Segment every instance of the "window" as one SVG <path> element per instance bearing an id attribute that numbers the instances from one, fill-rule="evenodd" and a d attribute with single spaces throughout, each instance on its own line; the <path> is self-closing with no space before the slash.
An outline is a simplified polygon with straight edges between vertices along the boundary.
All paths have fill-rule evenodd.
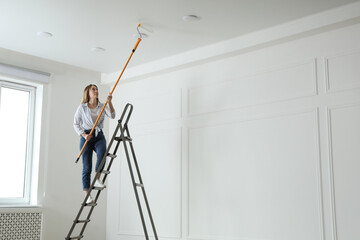
<path id="1" fill-rule="evenodd" d="M 35 106 L 35 98 L 36 88 L 32 86 L 4 81 L 0 81 L 0 124 L 1 128 L 0 139 L 0 167 L 1 171 L 0 178 L 0 205 L 30 204 L 31 190 L 33 149 Z"/>

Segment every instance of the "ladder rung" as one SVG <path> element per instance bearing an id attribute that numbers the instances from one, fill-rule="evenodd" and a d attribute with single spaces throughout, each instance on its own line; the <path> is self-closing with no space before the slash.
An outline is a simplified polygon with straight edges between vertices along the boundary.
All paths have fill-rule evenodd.
<path id="1" fill-rule="evenodd" d="M 110 171 L 104 170 L 102 171 L 101 172 L 101 173 L 106 174 L 110 174 Z"/>
<path id="2" fill-rule="evenodd" d="M 106 188 L 107 187 L 93 187 L 94 190 L 102 190 Z"/>
<path id="3" fill-rule="evenodd" d="M 131 142 L 132 140 L 133 139 L 127 136 L 126 136 L 124 137 L 125 141 L 127 141 Z M 124 140 L 120 137 L 115 137 L 114 139 L 117 141 L 121 141 Z"/>
<path id="4" fill-rule="evenodd" d="M 84 237 L 83 235 L 80 235 L 75 237 L 71 237 L 68 239 L 80 239 Z"/>
<path id="5" fill-rule="evenodd" d="M 107 156 L 113 159 L 117 157 L 117 155 L 112 154 L 108 153 Z"/>
<path id="6" fill-rule="evenodd" d="M 90 222 L 90 219 L 85 219 L 87 220 L 81 220 L 75 221 L 74 219 L 74 222 L 79 223 L 86 223 Z"/>
<path id="7" fill-rule="evenodd" d="M 92 207 L 97 205 L 97 203 L 89 203 L 91 204 L 86 204 L 83 206 L 91 206 Z"/>
<path id="8" fill-rule="evenodd" d="M 136 186 L 139 187 L 144 187 L 144 185 L 139 183 L 135 183 Z"/>

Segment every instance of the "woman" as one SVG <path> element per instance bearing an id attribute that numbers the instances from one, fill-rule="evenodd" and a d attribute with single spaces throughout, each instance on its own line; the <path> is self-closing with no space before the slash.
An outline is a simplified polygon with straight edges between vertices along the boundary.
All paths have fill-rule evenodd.
<path id="1" fill-rule="evenodd" d="M 91 84 L 84 89 L 82 104 L 78 107 L 74 117 L 74 129 L 80 137 L 80 150 L 87 140 L 88 142 L 82 154 L 83 161 L 82 182 L 83 190 L 87 196 L 90 186 L 92 166 L 92 159 L 93 151 L 95 151 L 97 155 L 97 160 L 95 170 L 97 171 L 105 153 L 106 149 L 106 141 L 102 131 L 105 115 L 113 119 L 115 118 L 115 111 L 111 101 L 112 99 L 111 93 L 107 98 L 108 103 L 95 128 L 92 135 L 89 135 L 94 124 L 104 105 L 105 104 L 99 102 L 98 95 L 99 95 L 97 85 Z M 97 187 L 105 187 L 98 176 L 95 185 Z M 86 203 L 88 204 L 93 202 L 91 195 L 90 195 Z"/>

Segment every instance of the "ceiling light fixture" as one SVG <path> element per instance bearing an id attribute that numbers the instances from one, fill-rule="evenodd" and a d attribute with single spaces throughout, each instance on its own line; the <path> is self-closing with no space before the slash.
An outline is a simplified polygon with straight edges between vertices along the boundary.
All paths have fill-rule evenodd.
<path id="1" fill-rule="evenodd" d="M 46 32 L 41 31 L 37 32 L 37 34 L 38 36 L 48 38 L 53 36 L 53 34 L 49 32 Z"/>
<path id="2" fill-rule="evenodd" d="M 199 21 L 201 18 L 199 16 L 195 15 L 184 15 L 182 18 L 183 21 L 192 22 Z"/>
<path id="3" fill-rule="evenodd" d="M 96 52 L 103 52 L 107 50 L 101 47 L 93 47 L 92 46 L 91 51 Z"/>

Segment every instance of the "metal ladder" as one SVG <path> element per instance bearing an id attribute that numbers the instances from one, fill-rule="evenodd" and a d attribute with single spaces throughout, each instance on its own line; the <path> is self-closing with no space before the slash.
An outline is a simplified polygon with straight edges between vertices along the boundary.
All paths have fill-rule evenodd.
<path id="1" fill-rule="evenodd" d="M 122 141 L 124 147 L 133 186 L 139 211 L 146 240 L 150 239 L 149 238 L 146 226 L 144 215 L 142 208 L 138 191 L 138 188 L 141 188 L 146 206 L 146 207 L 151 224 L 155 239 L 158 240 L 158 238 L 146 194 L 144 186 L 137 161 L 128 126 L 128 122 L 133 111 L 133 107 L 131 104 L 127 104 L 124 109 L 120 119 L 112 137 L 96 174 L 90 186 L 88 193 L 85 198 L 66 238 L 66 240 L 77 239 L 83 239 L 85 229 L 90 221 L 91 216 L 101 192 L 105 188 L 94 187 L 97 177 L 103 175 L 102 181 L 104 184 L 110 170 L 113 160 L 117 157 L 116 153 Z M 93 203 L 85 204 L 90 195 L 93 190 L 97 191 L 96 196 Z M 78 223 L 81 229 L 79 235 L 75 236 L 71 236 Z M 81 218 L 84 208 L 90 208 L 86 218 Z M 112 153 L 109 153 L 115 140 L 116 144 Z M 127 145 L 131 146 L 130 147 L 133 164 L 132 163 Z M 132 164 L 136 167 L 137 181 L 133 169 Z M 108 158 L 110 159 L 105 170 L 100 171 L 100 169 L 104 169 Z M 120 130 L 120 136 L 116 136 L 119 130 Z M 122 123 L 124 119 L 126 119 L 124 123 Z"/>

